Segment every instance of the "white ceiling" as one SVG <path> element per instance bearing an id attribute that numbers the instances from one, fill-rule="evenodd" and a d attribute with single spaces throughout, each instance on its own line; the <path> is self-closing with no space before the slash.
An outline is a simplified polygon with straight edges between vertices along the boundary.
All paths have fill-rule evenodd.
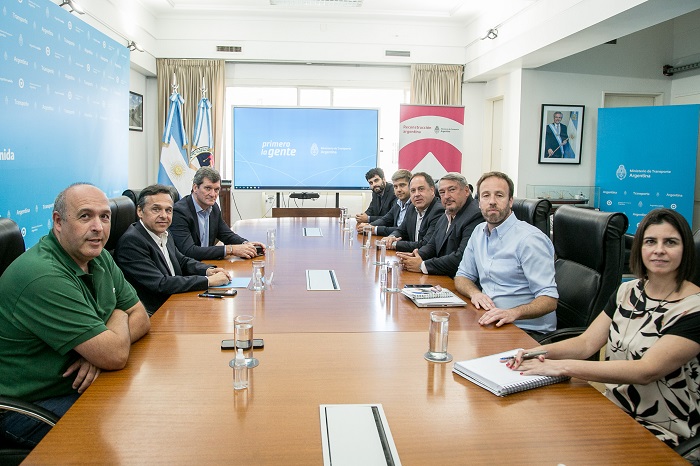
<path id="1" fill-rule="evenodd" d="M 365 0 L 361 7 L 325 6 L 291 7 L 270 5 L 270 0 L 137 0 L 156 18 L 186 17 L 191 15 L 204 16 L 240 15 L 282 17 L 291 15 L 340 19 L 349 18 L 356 20 L 363 17 L 368 19 L 415 20 L 447 21 L 468 24 L 485 15 L 490 16 L 497 15 L 502 20 L 535 2 L 535 0 Z"/>

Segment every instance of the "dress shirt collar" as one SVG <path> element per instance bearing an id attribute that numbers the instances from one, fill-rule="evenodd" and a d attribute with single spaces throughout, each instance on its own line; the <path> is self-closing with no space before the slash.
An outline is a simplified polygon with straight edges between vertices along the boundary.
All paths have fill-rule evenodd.
<path id="1" fill-rule="evenodd" d="M 504 222 L 499 225 L 491 230 L 489 230 L 487 222 L 484 222 L 484 232 L 487 236 L 491 236 L 494 232 L 500 237 L 504 235 L 515 225 L 518 220 L 514 213 L 511 211 L 510 215 L 506 218 Z"/>
<path id="2" fill-rule="evenodd" d="M 143 224 L 142 220 L 138 220 L 141 224 L 148 233 L 150 237 L 154 240 L 159 247 L 165 247 L 168 239 L 169 233 L 167 230 L 160 235 L 158 235 L 149 229 Z"/>
<path id="3" fill-rule="evenodd" d="M 211 212 L 212 208 L 212 206 L 208 206 L 207 209 L 203 209 L 193 197 L 192 200 L 195 208 L 195 212 L 199 215 L 200 215 L 200 212 L 204 211 L 208 214 Z"/>

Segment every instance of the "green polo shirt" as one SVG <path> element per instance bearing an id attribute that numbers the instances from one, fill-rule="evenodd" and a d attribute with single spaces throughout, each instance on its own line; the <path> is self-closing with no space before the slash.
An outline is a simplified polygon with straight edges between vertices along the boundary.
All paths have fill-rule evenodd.
<path id="1" fill-rule="evenodd" d="M 128 310 L 138 302 L 136 292 L 126 280 L 109 253 L 105 250 L 88 264 L 89 273 L 85 273 L 62 248 L 52 231 L 12 263 L 0 277 L 0 394 L 33 401 L 75 393 L 71 386 L 76 374 L 63 378 L 62 374 L 79 356 L 72 348 L 107 330 L 106 324 L 114 309 Z"/>

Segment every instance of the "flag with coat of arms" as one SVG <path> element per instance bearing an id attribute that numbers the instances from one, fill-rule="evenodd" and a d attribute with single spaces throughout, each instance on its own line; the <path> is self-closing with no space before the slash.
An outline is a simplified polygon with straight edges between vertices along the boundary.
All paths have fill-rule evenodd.
<path id="1" fill-rule="evenodd" d="M 189 160 L 186 148 L 187 140 L 182 117 L 182 107 L 184 100 L 177 91 L 177 85 L 173 83 L 173 91 L 169 98 L 169 109 L 163 132 L 158 179 L 158 183 L 175 186 L 181 197 L 190 194 L 193 178 L 195 171 L 189 165 Z"/>
<path id="2" fill-rule="evenodd" d="M 213 142 L 211 122 L 211 104 L 209 100 L 205 95 L 206 89 L 203 81 L 202 90 L 202 96 L 198 105 L 193 138 L 193 148 L 190 158 L 190 166 L 195 170 L 204 166 L 213 166 Z"/>

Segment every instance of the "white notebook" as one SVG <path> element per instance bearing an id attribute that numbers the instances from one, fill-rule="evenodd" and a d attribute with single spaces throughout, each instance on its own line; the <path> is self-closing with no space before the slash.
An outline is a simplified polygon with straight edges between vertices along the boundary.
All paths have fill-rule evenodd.
<path id="1" fill-rule="evenodd" d="M 516 349 L 496 354 L 474 359 L 454 363 L 453 372 L 499 396 L 504 396 L 518 392 L 569 380 L 567 376 L 552 377 L 548 376 L 532 376 L 520 375 L 520 372 L 509 369 L 505 363 L 500 362 L 500 358 L 515 355 L 520 349 Z"/>
<path id="2" fill-rule="evenodd" d="M 443 289 L 438 292 L 431 292 L 423 288 L 403 288 L 401 292 L 410 299 L 419 307 L 425 308 L 438 307 L 456 307 L 465 306 L 468 304 L 449 290 Z"/>

